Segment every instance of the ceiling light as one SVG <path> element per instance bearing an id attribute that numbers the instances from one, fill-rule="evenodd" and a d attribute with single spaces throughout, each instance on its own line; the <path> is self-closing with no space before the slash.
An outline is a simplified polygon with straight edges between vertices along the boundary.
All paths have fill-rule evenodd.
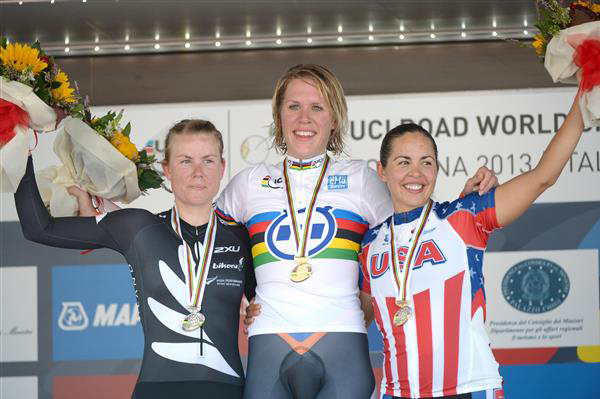
<path id="1" fill-rule="evenodd" d="M 342 42 L 343 41 L 343 37 L 342 36 L 338 36 L 337 40 L 338 42 Z"/>
<path id="2" fill-rule="evenodd" d="M 495 38 L 497 36 L 497 32 L 495 31 L 493 31 L 492 34 Z"/>
<path id="3" fill-rule="evenodd" d="M 465 38 L 466 37 L 466 33 L 465 32 L 461 32 L 461 37 Z"/>
<path id="4" fill-rule="evenodd" d="M 69 47 L 65 47 L 64 52 L 67 53 L 70 51 Z"/>
<path id="5" fill-rule="evenodd" d="M 431 39 L 435 39 L 436 35 L 433 33 L 431 33 L 430 36 Z"/>
<path id="6" fill-rule="evenodd" d="M 246 40 L 245 44 L 247 45 L 245 46 L 251 46 L 252 42 L 250 40 Z"/>
<path id="7" fill-rule="evenodd" d="M 495 29 L 497 27 L 497 23 L 496 20 L 493 20 L 492 25 Z"/>
<path id="8" fill-rule="evenodd" d="M 312 41 L 312 37 L 311 39 L 310 37 L 306 39 L 307 43 L 310 43 L 308 44 L 312 43 L 313 39 Z"/>
<path id="9" fill-rule="evenodd" d="M 21 1 L 19 1 L 19 5 L 22 5 L 24 3 Z"/>
<path id="10" fill-rule="evenodd" d="M 430 28 L 431 30 L 435 30 L 435 25 L 432 23 L 431 22 Z"/>
<path id="11" fill-rule="evenodd" d="M 124 46 L 124 50 L 128 51 L 129 49 L 130 51 L 130 47 L 128 44 Z"/>
<path id="12" fill-rule="evenodd" d="M 405 38 L 406 37 L 402 34 L 400 34 L 399 37 L 400 40 L 404 40 Z"/>
<path id="13" fill-rule="evenodd" d="M 277 45 L 281 45 L 282 44 L 282 40 L 281 39 L 277 39 L 276 42 Z"/>
<path id="14" fill-rule="evenodd" d="M 249 38 L 251 37 L 251 33 L 250 30 L 247 30 L 246 33 L 246 37 Z"/>
<path id="15" fill-rule="evenodd" d="M 130 39 L 129 35 L 127 34 L 126 33 L 125 40 L 127 43 Z"/>
<path id="16" fill-rule="evenodd" d="M 155 40 L 157 41 L 160 40 L 160 35 L 157 33 L 155 36 Z"/>
<path id="17" fill-rule="evenodd" d="M 220 41 L 216 41 L 215 44 L 216 47 L 220 47 L 221 46 L 221 42 Z"/>
<path id="18" fill-rule="evenodd" d="M 68 35 L 65 39 L 64 43 L 67 44 L 69 44 L 69 39 Z"/>
<path id="19" fill-rule="evenodd" d="M 187 32 L 185 34 L 185 39 L 188 40 L 190 39 L 190 34 L 191 33 Z"/>
<path id="20" fill-rule="evenodd" d="M 400 25 L 400 31 L 402 31 L 402 33 L 405 29 L 404 25 Z"/>
<path id="21" fill-rule="evenodd" d="M 94 40 L 95 43 L 98 43 L 99 42 L 99 38 L 97 35 Z"/>
<path id="22" fill-rule="evenodd" d="M 466 23 L 464 22 L 462 22 L 461 27 L 462 29 L 466 29 Z"/>
<path id="23" fill-rule="evenodd" d="M 86 0 L 82 0 L 83 3 L 86 3 L 88 1 Z"/>
<path id="24" fill-rule="evenodd" d="M 278 27 L 276 31 L 276 35 L 279 36 L 281 36 L 282 32 L 280 27 Z"/>
<path id="25" fill-rule="evenodd" d="M 371 24 L 369 24 L 369 28 L 368 26 L 369 32 L 373 32 L 373 25 Z"/>
<path id="26" fill-rule="evenodd" d="M 310 34 L 312 33 L 312 29 L 311 26 L 308 26 L 307 29 L 307 33 Z"/>
<path id="27" fill-rule="evenodd" d="M 343 28 L 342 25 L 338 25 L 338 28 L 337 29 L 339 33 L 342 33 L 343 32 Z"/>
<path id="28" fill-rule="evenodd" d="M 54 0 L 51 0 L 50 3 L 53 4 L 54 4 Z"/>
<path id="29" fill-rule="evenodd" d="M 186 42 L 184 45 L 184 47 L 189 49 L 191 46 L 189 42 Z"/>
<path id="30" fill-rule="evenodd" d="M 523 23 L 525 27 L 528 26 L 528 22 L 526 18 L 525 18 L 523 22 Z"/>
<path id="31" fill-rule="evenodd" d="M 373 41 L 374 40 L 374 36 L 373 35 L 369 35 L 368 38 L 369 41 Z"/>
<path id="32" fill-rule="evenodd" d="M 523 34 L 526 35 L 530 34 L 529 33 L 528 30 L 523 30 Z"/>
<path id="33" fill-rule="evenodd" d="M 94 52 L 95 50 L 96 52 L 100 50 L 100 47 L 99 46 L 95 46 L 94 48 Z"/>
<path id="34" fill-rule="evenodd" d="M 218 30 L 215 35 L 215 36 L 218 40 L 220 37 L 220 33 Z"/>
<path id="35" fill-rule="evenodd" d="M 160 44 L 156 43 L 154 46 L 154 48 L 158 50 L 159 48 L 160 50 Z"/>

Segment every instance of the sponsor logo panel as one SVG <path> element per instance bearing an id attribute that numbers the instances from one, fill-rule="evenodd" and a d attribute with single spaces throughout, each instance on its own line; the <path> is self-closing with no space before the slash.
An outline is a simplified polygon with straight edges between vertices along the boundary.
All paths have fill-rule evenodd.
<path id="1" fill-rule="evenodd" d="M 53 353 L 54 360 L 128 359 L 141 357 L 143 349 L 143 338 L 139 318 L 138 308 L 134 294 L 129 267 L 125 264 L 66 267 L 54 267 L 52 272 Z"/>
<path id="2" fill-rule="evenodd" d="M 34 399 L 38 399 L 38 380 L 37 376 L 18 376 L 16 377 L 0 377 L 0 398 Z"/>
<path id="3" fill-rule="evenodd" d="M 38 361 L 38 322 L 37 299 L 37 269 L 34 265 L 24 267 L 0 267 L 0 362 L 9 362 Z"/>
<path id="4" fill-rule="evenodd" d="M 53 378 L 53 397 L 64 399 L 79 399 L 83 398 L 90 399 L 121 398 L 130 398 L 132 394 L 138 375 L 89 375 L 87 376 L 57 376 Z"/>
<path id="5" fill-rule="evenodd" d="M 493 349 L 523 348 L 548 348 L 596 345 L 600 342 L 599 285 L 598 249 L 575 249 L 573 250 L 497 252 L 486 254 L 484 265 L 486 276 L 487 319 L 486 324 Z"/>

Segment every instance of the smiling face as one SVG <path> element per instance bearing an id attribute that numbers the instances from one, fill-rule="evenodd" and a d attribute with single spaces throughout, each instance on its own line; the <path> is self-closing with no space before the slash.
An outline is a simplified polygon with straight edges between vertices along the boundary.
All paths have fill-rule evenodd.
<path id="1" fill-rule="evenodd" d="M 425 205 L 431 196 L 435 187 L 438 170 L 436 156 L 431 140 L 420 133 L 407 132 L 392 140 L 388 157 L 384 167 L 380 161 L 378 165 L 378 173 L 380 177 L 387 185 L 391 194 L 395 212 L 405 212 Z"/>
<path id="2" fill-rule="evenodd" d="M 286 88 L 280 112 L 283 134 L 288 154 L 299 159 L 308 159 L 325 153 L 332 131 L 335 126 L 331 108 L 314 82 L 309 79 L 292 79 Z"/>
<path id="3" fill-rule="evenodd" d="M 195 132 L 191 133 L 174 134 L 170 139 L 169 146 L 169 159 L 163 163 L 163 170 L 167 178 L 171 183 L 172 190 L 178 207 L 188 209 L 203 208 L 212 204 L 214 198 L 219 191 L 220 183 L 224 173 L 225 163 L 221 157 L 219 144 L 217 139 L 212 132 Z"/>

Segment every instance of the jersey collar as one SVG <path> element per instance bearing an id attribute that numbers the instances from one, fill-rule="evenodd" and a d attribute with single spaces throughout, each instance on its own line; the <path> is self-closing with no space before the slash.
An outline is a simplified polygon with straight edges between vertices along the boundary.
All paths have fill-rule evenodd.
<path id="1" fill-rule="evenodd" d="M 309 159 L 300 159 L 290 156 L 286 156 L 286 164 L 290 170 L 300 170 L 298 171 L 304 170 L 315 169 L 320 168 L 323 164 L 325 159 L 326 153 L 317 156 Z"/>
<path id="2" fill-rule="evenodd" d="M 411 210 L 410 211 L 394 213 L 393 216 L 393 221 L 394 225 L 399 225 L 411 222 L 419 218 L 422 211 L 423 207 L 419 207 Z"/>

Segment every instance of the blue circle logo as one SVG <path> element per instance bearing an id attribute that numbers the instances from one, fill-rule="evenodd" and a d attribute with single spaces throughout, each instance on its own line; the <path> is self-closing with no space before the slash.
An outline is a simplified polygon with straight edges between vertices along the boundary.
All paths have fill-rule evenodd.
<path id="1" fill-rule="evenodd" d="M 502 292 L 505 299 L 511 306 L 520 311 L 533 314 L 545 313 L 554 309 L 564 302 L 569 293 L 570 287 L 570 282 L 567 274 L 559 265 L 551 261 L 544 259 L 529 259 L 520 262 L 512 266 L 506 273 L 502 280 Z"/>
<path id="2" fill-rule="evenodd" d="M 329 206 L 325 207 L 316 207 L 311 219 L 310 228 L 307 246 L 308 256 L 314 256 L 320 252 L 328 246 L 335 236 L 337 229 L 336 221 L 332 213 L 332 207 Z M 282 260 L 293 260 L 295 253 L 295 241 L 291 231 L 291 223 L 285 210 L 281 215 L 274 219 L 268 227 L 265 233 L 265 240 L 270 253 Z M 304 219 L 304 210 L 300 210 L 299 215 L 298 222 L 303 223 Z"/>

